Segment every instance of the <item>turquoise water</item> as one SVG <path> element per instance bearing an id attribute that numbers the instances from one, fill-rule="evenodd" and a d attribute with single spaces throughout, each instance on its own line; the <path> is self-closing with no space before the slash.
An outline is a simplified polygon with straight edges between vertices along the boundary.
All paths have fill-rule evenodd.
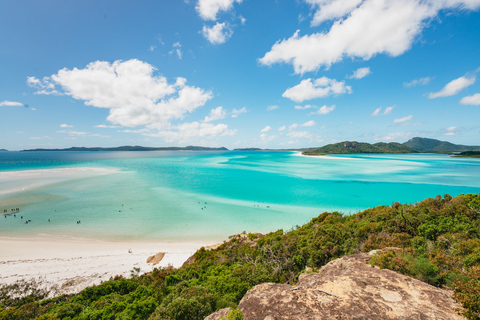
<path id="1" fill-rule="evenodd" d="M 173 241 L 206 240 L 219 241 L 232 234 L 243 232 L 266 232 L 281 229 L 287 230 L 305 223 L 322 212 L 335 210 L 350 214 L 376 205 L 390 205 L 394 202 L 411 203 L 438 195 L 480 192 L 480 161 L 476 159 L 453 158 L 447 155 L 416 154 L 408 155 L 357 155 L 314 158 L 300 157 L 291 152 L 180 152 L 0 152 L 0 171 L 80 167 L 116 168 L 119 172 L 103 176 L 75 178 L 24 191 L 0 195 L 0 208 L 19 207 L 22 211 L 15 217 L 0 218 L 0 236 L 15 236 L 46 235 L 85 238 Z M 3 182 L 0 189 L 10 187 Z M 28 219 L 33 221 L 28 224 L 23 223 Z"/>

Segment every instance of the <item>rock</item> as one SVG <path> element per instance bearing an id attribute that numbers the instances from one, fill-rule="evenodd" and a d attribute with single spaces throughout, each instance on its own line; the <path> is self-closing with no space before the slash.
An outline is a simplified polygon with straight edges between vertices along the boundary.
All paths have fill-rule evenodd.
<path id="1" fill-rule="evenodd" d="M 223 308 L 225 309 L 221 309 L 210 315 L 205 318 L 204 320 L 219 320 L 223 317 L 227 318 L 226 317 L 231 310 L 231 308 Z"/>
<path id="2" fill-rule="evenodd" d="M 155 266 L 157 264 L 164 258 L 165 254 L 164 252 L 160 252 L 155 255 L 151 256 L 147 258 L 146 262 Z"/>
<path id="3" fill-rule="evenodd" d="M 440 319 L 444 320 L 465 319 L 454 311 L 461 306 L 455 302 L 450 291 L 432 286 L 418 280 L 385 269 L 381 270 L 366 263 L 370 258 L 368 252 L 345 257 L 332 261 L 320 269 L 320 273 L 305 273 L 301 275 L 296 286 L 284 284 L 265 283 L 256 286 L 247 292 L 239 304 L 239 309 L 244 313 L 244 320 L 260 320 L 273 319 L 277 320 L 298 319 L 306 320 L 321 319 L 368 319 L 372 320 L 395 319 Z M 221 318 L 208 318 L 214 320 Z"/>

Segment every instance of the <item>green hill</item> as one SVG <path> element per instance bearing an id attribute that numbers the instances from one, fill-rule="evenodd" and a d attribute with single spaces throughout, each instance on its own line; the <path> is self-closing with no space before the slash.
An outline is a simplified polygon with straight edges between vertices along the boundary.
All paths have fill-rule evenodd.
<path id="1" fill-rule="evenodd" d="M 418 151 L 402 144 L 393 142 L 389 143 L 380 142 L 378 143 L 372 144 L 353 141 L 346 141 L 338 143 L 326 145 L 320 148 L 316 148 L 307 150 L 302 153 L 305 155 L 311 155 L 334 154 L 350 154 L 373 153 L 418 153 Z"/>
<path id="2" fill-rule="evenodd" d="M 480 146 L 473 146 L 459 145 L 451 143 L 446 141 L 442 141 L 428 138 L 415 137 L 402 144 L 404 145 L 422 152 L 452 152 L 475 151 L 480 151 Z"/>

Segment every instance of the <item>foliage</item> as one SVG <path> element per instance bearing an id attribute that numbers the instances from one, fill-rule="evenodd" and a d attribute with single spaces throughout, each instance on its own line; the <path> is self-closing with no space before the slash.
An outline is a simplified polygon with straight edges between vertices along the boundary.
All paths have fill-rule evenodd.
<path id="1" fill-rule="evenodd" d="M 331 144 L 327 145 L 320 148 L 309 149 L 303 152 L 303 154 L 308 155 L 338 154 L 350 154 L 373 153 L 418 153 L 419 151 L 409 147 L 408 146 L 393 142 L 389 143 L 385 143 L 381 142 L 373 144 L 365 143 L 359 143 L 355 141 L 346 141 L 341 143 Z"/>
<path id="2" fill-rule="evenodd" d="M 242 234 L 234 236 L 216 249 L 208 250 L 202 248 L 195 253 L 193 261 L 179 269 L 157 269 L 145 275 L 133 275 L 128 279 L 116 277 L 97 286 L 90 287 L 75 295 L 47 299 L 41 292 L 21 297 L 16 296 L 12 286 L 0 288 L 0 319 L 151 319 L 201 319 L 218 309 L 229 307 L 233 309 L 228 319 L 242 319 L 241 312 L 235 309 L 241 299 L 250 288 L 262 282 L 295 283 L 302 272 L 308 267 L 316 270 L 332 260 L 346 255 L 386 248 L 372 258 L 371 263 L 382 268 L 388 268 L 437 286 L 448 286 L 454 289 L 455 297 L 464 307 L 463 314 L 470 319 L 479 319 L 480 269 L 480 194 L 467 194 L 456 197 L 439 196 L 411 205 L 395 203 L 391 206 L 378 206 L 347 217 L 337 212 L 324 212 L 303 226 L 295 228 L 288 232 L 281 230 L 262 236 L 258 234 Z"/>

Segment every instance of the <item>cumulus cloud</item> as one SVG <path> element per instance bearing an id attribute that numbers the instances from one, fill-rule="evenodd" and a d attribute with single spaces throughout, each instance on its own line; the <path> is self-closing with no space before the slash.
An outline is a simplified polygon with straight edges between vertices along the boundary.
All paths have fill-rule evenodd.
<path id="1" fill-rule="evenodd" d="M 20 106 L 24 106 L 24 104 L 19 102 L 11 101 L 3 100 L 5 101 L 0 102 L 0 107 L 5 106 L 14 106 L 12 107 Z"/>
<path id="2" fill-rule="evenodd" d="M 128 127 L 146 126 L 150 128 L 163 129 L 170 126 L 170 121 L 177 119 L 183 119 L 185 115 L 202 106 L 213 97 L 212 93 L 196 87 L 186 85 L 186 79 L 178 77 L 174 83 L 170 84 L 164 76 L 153 76 L 155 68 L 147 63 L 134 59 L 126 61 L 116 61 L 112 63 L 101 61 L 92 62 L 83 69 L 75 68 L 71 70 L 65 68 L 50 77 L 46 77 L 41 81 L 33 77 L 29 78 L 32 83 L 45 83 L 48 90 L 57 91 L 55 86 L 61 86 L 63 93 L 76 99 L 85 101 L 85 105 L 109 109 L 107 120 L 115 124 Z"/>
<path id="3" fill-rule="evenodd" d="M 337 95 L 347 93 L 351 93 L 352 91 L 350 86 L 346 86 L 344 81 L 338 81 L 334 79 L 330 79 L 325 76 L 314 80 L 308 79 L 302 80 L 300 84 L 286 90 L 282 95 L 283 97 L 288 98 L 296 102 L 300 102 L 317 98 L 325 97 L 333 94 Z"/>
<path id="4" fill-rule="evenodd" d="M 267 107 L 267 111 L 271 111 L 279 109 L 279 106 L 275 105 L 272 105 Z"/>
<path id="5" fill-rule="evenodd" d="M 435 93 L 431 92 L 428 97 L 432 99 L 440 97 L 446 97 L 458 94 L 461 91 L 471 85 L 474 84 L 476 79 L 475 76 L 471 77 L 468 77 L 464 76 L 453 80 L 446 85 L 445 86 L 441 91 Z"/>
<path id="6" fill-rule="evenodd" d="M 477 106 L 480 105 L 480 93 L 476 93 L 476 94 L 469 96 L 467 96 L 463 98 L 460 100 L 460 104 L 465 105 L 473 105 Z"/>
<path id="7" fill-rule="evenodd" d="M 318 111 L 312 112 L 308 115 L 325 115 L 333 111 L 336 107 L 335 105 L 329 106 L 325 105 L 321 107 L 317 110 Z"/>
<path id="8" fill-rule="evenodd" d="M 216 108 L 211 110 L 208 116 L 205 117 L 204 122 L 209 122 L 217 120 L 220 120 L 225 118 L 227 114 L 223 107 L 220 106 Z"/>
<path id="9" fill-rule="evenodd" d="M 295 123 L 291 125 L 290 124 L 289 129 L 290 131 L 295 129 L 299 126 L 297 125 L 299 124 Z"/>
<path id="10" fill-rule="evenodd" d="M 235 107 L 232 111 L 231 116 L 232 117 L 234 118 L 239 117 L 237 116 L 243 113 L 246 113 L 247 111 L 246 107 L 244 107 L 242 108 L 237 110 Z"/>
<path id="11" fill-rule="evenodd" d="M 430 82 L 432 78 L 428 77 L 422 77 L 424 78 L 415 79 L 409 82 L 405 82 L 402 84 L 406 87 L 414 87 L 418 85 L 426 85 Z"/>
<path id="12" fill-rule="evenodd" d="M 278 128 L 278 131 L 284 131 L 286 128 L 285 124 L 284 126 Z"/>
<path id="13" fill-rule="evenodd" d="M 267 126 L 260 131 L 262 133 L 263 133 L 267 132 L 271 130 L 271 127 L 269 126 Z"/>
<path id="14" fill-rule="evenodd" d="M 393 122 L 396 123 L 401 123 L 411 120 L 413 117 L 413 115 L 410 115 L 402 118 L 394 119 Z"/>
<path id="15" fill-rule="evenodd" d="M 348 14 L 356 8 L 363 0 L 345 0 L 341 1 L 323 0 L 304 0 L 312 6 L 316 11 L 311 22 L 311 26 L 319 26 L 322 22 L 339 18 L 344 16 Z"/>
<path id="16" fill-rule="evenodd" d="M 304 0 L 317 9 L 312 21 L 312 25 L 317 25 L 324 21 L 333 19 L 335 20 L 328 31 L 315 33 L 301 36 L 299 29 L 290 38 L 277 41 L 271 48 L 259 61 L 262 65 L 271 65 L 277 63 L 288 63 L 293 65 L 295 72 L 300 74 L 317 70 L 323 66 L 327 68 L 345 58 L 359 58 L 367 60 L 378 54 L 385 54 L 395 57 L 400 55 L 410 49 L 413 43 L 432 18 L 436 17 L 440 10 L 447 9 L 472 10 L 480 8 L 480 0 L 363 0 L 359 1 L 351 0 Z"/>
<path id="17" fill-rule="evenodd" d="M 226 12 L 232 9 L 235 2 L 240 4 L 243 0 L 199 0 L 197 4 L 196 9 L 198 13 L 203 20 L 211 20 L 215 21 L 217 18 L 217 14 L 222 11 Z"/>
<path id="18" fill-rule="evenodd" d="M 352 79 L 361 79 L 372 73 L 369 67 L 364 67 L 366 68 L 360 68 L 353 72 L 353 74 L 349 76 L 347 76 L 347 78 Z"/>
<path id="19" fill-rule="evenodd" d="M 221 23 L 217 22 L 213 27 L 208 27 L 204 25 L 202 31 L 203 36 L 211 43 L 214 44 L 220 44 L 224 43 L 232 36 L 233 32 L 229 26 L 227 26 L 225 22 Z"/>
<path id="20" fill-rule="evenodd" d="M 63 124 L 61 124 L 60 127 L 63 128 L 69 128 L 73 127 L 73 125 Z"/>
<path id="21" fill-rule="evenodd" d="M 308 121 L 301 125 L 301 126 L 305 127 L 309 127 L 314 126 L 316 125 L 315 121 L 311 120 L 309 121 Z"/>
<path id="22" fill-rule="evenodd" d="M 395 107 L 395 105 L 388 107 L 386 107 L 383 113 L 383 115 L 387 115 L 391 113 Z M 376 109 L 375 110 L 371 115 L 372 116 L 378 116 L 382 115 L 382 107 L 380 107 Z"/>
<path id="23" fill-rule="evenodd" d="M 374 136 L 374 140 L 379 141 L 405 140 L 410 138 L 412 137 L 412 133 L 410 132 L 397 132 L 393 133 L 390 133 L 382 135 L 379 134 Z"/>
<path id="24" fill-rule="evenodd" d="M 97 125 L 93 127 L 97 128 L 120 128 L 120 126 L 115 126 L 100 124 L 102 125 Z"/>

